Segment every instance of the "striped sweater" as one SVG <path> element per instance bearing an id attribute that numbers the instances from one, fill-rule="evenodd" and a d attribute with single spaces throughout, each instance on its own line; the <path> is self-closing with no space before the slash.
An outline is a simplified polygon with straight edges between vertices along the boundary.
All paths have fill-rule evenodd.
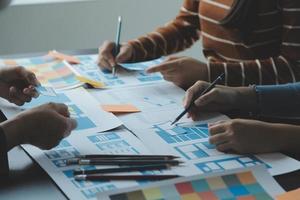
<path id="1" fill-rule="evenodd" d="M 240 30 L 225 27 L 220 25 L 220 21 L 228 14 L 233 4 L 234 0 L 185 0 L 177 17 L 172 21 L 164 26 L 159 28 L 155 31 L 137 39 L 128 42 L 134 47 L 133 56 L 130 61 L 140 61 L 153 59 L 162 56 L 168 55 L 179 52 L 190 47 L 202 37 L 203 51 L 207 59 L 208 77 L 209 81 L 213 80 L 221 73 L 225 72 L 226 77 L 224 83 L 225 85 L 234 86 L 246 86 L 250 84 L 283 84 L 283 83 L 300 81 L 300 0 L 258 0 L 258 8 L 256 12 L 257 19 L 255 24 L 247 37 L 243 37 Z"/>

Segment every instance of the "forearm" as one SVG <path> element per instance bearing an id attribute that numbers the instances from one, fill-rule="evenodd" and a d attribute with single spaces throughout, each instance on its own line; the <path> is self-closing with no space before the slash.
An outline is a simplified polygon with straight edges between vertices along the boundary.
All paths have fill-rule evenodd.
<path id="1" fill-rule="evenodd" d="M 258 109 L 260 116 L 287 117 L 300 117 L 300 83 L 294 83 L 296 84 L 291 84 L 272 86 L 256 86 L 256 90 L 258 102 Z"/>
<path id="2" fill-rule="evenodd" d="M 18 126 L 18 119 L 16 116 L 16 118 L 9 120 L 6 121 L 1 123 L 1 125 L 0 125 L 5 135 L 6 139 L 7 152 L 13 148 L 18 145 L 22 143 L 22 138 L 20 134 L 19 135 Z"/>
<path id="3" fill-rule="evenodd" d="M 271 130 L 274 135 L 274 139 L 278 141 L 278 147 L 279 151 L 284 152 L 299 153 L 300 151 L 300 126 L 291 125 L 283 124 L 273 124 L 272 126 L 272 130 Z"/>
<path id="4" fill-rule="evenodd" d="M 225 79 L 223 84 L 229 86 L 247 86 L 255 84 L 256 85 L 269 85 L 284 84 L 294 82 L 300 80 L 300 68 L 296 65 L 294 61 L 288 59 L 282 56 L 277 57 L 258 60 L 252 60 L 241 62 L 226 62 L 212 61 L 208 61 L 209 75 L 209 79 L 213 80 L 222 73 L 225 73 Z"/>
<path id="5" fill-rule="evenodd" d="M 190 47 L 196 41 L 199 39 L 200 27 L 200 22 L 198 14 L 199 2 L 197 1 L 185 0 L 183 5 L 178 16 L 172 21 L 164 26 L 157 29 L 153 32 L 134 40 L 128 42 L 133 48 L 133 56 L 129 62 L 134 62 L 148 60 L 172 54 L 183 50 Z"/>

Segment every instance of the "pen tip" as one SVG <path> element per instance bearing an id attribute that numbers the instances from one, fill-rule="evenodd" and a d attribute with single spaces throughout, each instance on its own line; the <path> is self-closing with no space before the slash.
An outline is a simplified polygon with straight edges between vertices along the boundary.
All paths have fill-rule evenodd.
<path id="1" fill-rule="evenodd" d="M 119 16 L 118 19 L 118 21 L 121 21 L 122 20 L 122 16 Z"/>

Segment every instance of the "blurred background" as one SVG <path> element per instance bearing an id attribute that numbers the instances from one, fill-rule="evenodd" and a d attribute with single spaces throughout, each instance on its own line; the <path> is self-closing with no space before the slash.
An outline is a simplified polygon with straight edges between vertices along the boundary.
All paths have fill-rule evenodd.
<path id="1" fill-rule="evenodd" d="M 116 29 L 118 16 L 122 15 L 123 19 L 122 40 L 125 41 L 146 33 L 153 30 L 157 27 L 164 24 L 176 16 L 183 1 L 181 0 L 13 0 L 10 6 L 0 12 L 0 55 L 17 54 L 36 52 L 42 52 L 54 49 L 59 50 L 66 50 L 96 48 L 105 40 L 114 40 Z M 198 58 L 202 58 L 200 41 L 194 47 L 183 54 Z"/>

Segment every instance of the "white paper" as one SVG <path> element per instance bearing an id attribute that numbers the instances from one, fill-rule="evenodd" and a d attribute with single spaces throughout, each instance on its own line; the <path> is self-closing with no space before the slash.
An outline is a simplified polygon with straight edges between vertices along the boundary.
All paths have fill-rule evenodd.
<path id="1" fill-rule="evenodd" d="M 91 96 L 85 89 L 81 88 L 75 88 L 77 89 L 62 91 L 56 91 L 57 96 L 45 96 L 41 95 L 36 99 L 31 102 L 26 104 L 22 107 L 18 107 L 12 104 L 6 102 L 6 104 L 2 99 L 2 104 L 1 108 L 7 118 L 11 118 L 19 113 L 24 110 L 32 108 L 49 102 L 62 103 L 66 104 L 69 108 L 70 113 L 72 118 L 74 118 L 77 120 L 78 126 L 74 132 L 79 133 L 89 130 L 97 132 L 101 132 L 113 129 L 118 127 L 122 125 L 122 123 L 117 117 L 110 113 L 103 111 L 96 99 Z"/>
<path id="2" fill-rule="evenodd" d="M 130 71 L 120 67 L 117 67 L 117 72 L 115 77 L 110 71 L 104 70 L 100 70 L 99 66 L 96 63 L 98 55 L 83 55 L 81 56 L 76 56 L 81 60 L 81 64 L 76 65 L 72 65 L 76 71 L 80 73 L 80 74 L 93 80 L 102 82 L 105 84 L 105 88 L 115 88 L 132 86 L 157 83 L 160 82 L 164 82 L 161 73 L 148 74 L 144 71 Z M 147 62 L 142 64 L 144 68 L 146 66 L 149 67 L 153 65 L 159 62 Z"/>
<path id="3" fill-rule="evenodd" d="M 149 150 L 155 154 L 169 154 L 181 157 L 181 159 L 186 163 L 181 167 L 173 169 L 179 174 L 183 176 L 188 176 L 198 174 L 202 174 L 228 170 L 232 169 L 249 167 L 262 164 L 266 165 L 269 171 L 273 175 L 277 175 L 297 170 L 300 168 L 300 162 L 280 153 L 247 156 L 245 155 L 225 154 L 216 150 L 214 145 L 210 145 L 208 141 L 209 133 L 207 125 L 202 122 L 189 123 L 183 123 L 178 126 L 186 130 L 185 134 L 181 134 L 181 130 L 173 130 L 179 134 L 172 134 L 169 128 L 167 130 L 160 124 L 151 125 L 152 127 L 148 129 L 135 129 L 134 132 L 149 149 Z"/>
<path id="4" fill-rule="evenodd" d="M 182 108 L 182 100 L 185 94 L 184 90 L 181 89 L 168 82 L 164 82 L 160 83 L 156 83 L 155 85 L 147 85 L 137 86 L 126 88 L 119 88 L 108 90 L 88 90 L 101 104 L 131 104 L 138 108 L 143 112 L 152 112 L 164 110 L 170 110 L 175 109 Z"/>
<path id="5" fill-rule="evenodd" d="M 252 167 L 242 168 L 241 169 L 229 170 L 225 172 L 219 172 L 208 174 L 198 175 L 180 178 L 151 183 L 150 185 L 136 186 L 129 188 L 111 192 L 98 193 L 97 198 L 98 196 L 98 200 L 110 200 L 110 196 L 118 194 L 126 193 L 136 191 L 147 189 L 155 188 L 159 188 L 165 186 L 170 186 L 179 183 L 189 182 L 197 180 L 205 179 L 213 177 L 218 177 L 228 175 L 241 173 L 246 172 L 252 172 L 252 173 L 256 179 L 260 186 L 262 186 L 265 191 L 272 197 L 274 198 L 279 195 L 283 193 L 284 193 L 284 191 L 281 187 L 267 171 L 265 167 L 263 165 L 259 165 L 259 166 Z M 172 199 L 164 199 L 167 200 L 174 200 Z"/>
<path id="6" fill-rule="evenodd" d="M 93 182 L 89 181 L 75 181 L 72 174 L 73 170 L 79 168 L 79 166 L 65 166 L 65 159 L 72 158 L 77 155 L 96 154 L 131 154 L 135 155 L 142 154 L 150 154 L 146 147 L 134 136 L 130 132 L 122 130 L 121 130 L 111 132 L 97 133 L 90 132 L 84 135 L 73 134 L 68 138 L 62 141 L 58 147 L 48 151 L 43 151 L 35 147 L 28 145 L 23 145 L 23 147 L 39 164 L 50 176 L 58 186 L 59 186 L 69 199 L 96 199 L 96 193 L 130 187 L 131 186 L 136 186 L 142 184 L 142 182 L 130 181 Z M 158 171 L 153 171 L 152 174 L 162 174 Z M 84 168 L 87 169 L 96 169 L 92 166 Z M 105 169 L 111 166 L 104 166 Z M 104 167 L 96 167 L 100 169 Z"/>

